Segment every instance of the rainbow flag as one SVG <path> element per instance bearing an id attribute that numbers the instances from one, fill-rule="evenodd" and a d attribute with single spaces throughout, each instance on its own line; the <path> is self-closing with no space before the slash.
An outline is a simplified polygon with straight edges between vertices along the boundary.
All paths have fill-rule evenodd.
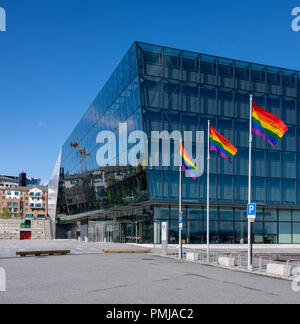
<path id="1" fill-rule="evenodd" d="M 252 111 L 252 133 L 261 137 L 273 146 L 275 146 L 288 130 L 288 127 L 278 118 L 253 102 Z"/>
<path id="2" fill-rule="evenodd" d="M 219 155 L 224 158 L 231 162 L 232 162 L 233 157 L 237 154 L 238 150 L 226 139 L 221 135 L 212 127 L 210 127 L 210 150 L 218 152 Z"/>
<path id="3" fill-rule="evenodd" d="M 196 179 L 198 176 L 198 172 L 196 167 L 193 163 L 191 159 L 186 151 L 183 146 L 184 145 L 181 145 L 180 150 L 181 160 L 182 158 L 181 165 L 182 169 L 183 169 L 188 172 L 190 176 L 194 179 Z"/>

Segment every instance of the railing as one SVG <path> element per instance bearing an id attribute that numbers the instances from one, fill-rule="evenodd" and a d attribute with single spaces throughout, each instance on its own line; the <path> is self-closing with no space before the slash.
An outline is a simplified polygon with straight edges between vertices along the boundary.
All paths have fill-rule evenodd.
<path id="1" fill-rule="evenodd" d="M 187 259 L 187 253 L 194 253 L 196 258 L 195 262 L 198 262 L 204 264 L 220 265 L 219 262 L 220 258 L 227 258 L 234 259 L 234 266 L 228 268 L 244 270 L 248 270 L 248 257 L 247 253 L 242 253 L 226 251 L 211 251 L 208 255 L 206 250 L 195 250 L 184 248 L 183 251 L 183 259 Z M 267 268 L 268 264 L 276 264 L 286 266 L 290 266 L 291 270 L 291 274 L 290 277 L 300 276 L 300 255 L 291 256 L 282 254 L 283 255 L 275 254 L 276 253 L 268 255 L 254 254 L 253 259 L 253 272 L 265 274 L 267 273 Z M 179 252 L 178 248 L 168 248 L 166 255 L 177 258 L 179 256 Z M 160 249 L 155 249 L 154 247 L 153 252 L 156 253 L 160 253 L 163 251 Z"/>

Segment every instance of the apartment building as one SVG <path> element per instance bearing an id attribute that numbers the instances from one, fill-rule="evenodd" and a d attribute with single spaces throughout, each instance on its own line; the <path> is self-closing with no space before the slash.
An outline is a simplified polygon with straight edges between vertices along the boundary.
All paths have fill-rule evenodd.
<path id="1" fill-rule="evenodd" d="M 48 187 L 15 187 L 13 188 L 0 188 L 0 217 L 11 216 L 17 218 L 21 218 L 30 220 L 37 219 L 48 219 Z"/>

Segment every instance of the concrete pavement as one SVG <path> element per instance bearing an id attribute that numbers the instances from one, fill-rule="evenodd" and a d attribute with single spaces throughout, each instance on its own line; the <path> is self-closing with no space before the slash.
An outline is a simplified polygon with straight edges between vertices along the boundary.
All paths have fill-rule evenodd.
<path id="1" fill-rule="evenodd" d="M 6 270 L 7 276 L 7 292 L 0 292 L 0 304 L 13 303 L 54 303 L 94 303 L 117 304 L 171 304 L 244 303 L 265 303 L 269 304 L 286 303 L 300 303 L 300 294 L 292 291 L 291 282 L 287 281 L 264 277 L 192 263 L 180 262 L 176 260 L 158 257 L 149 254 L 141 255 L 127 254 L 121 255 L 97 253 L 100 249 L 108 245 L 92 244 L 85 251 L 90 253 L 80 253 L 67 256 L 12 258 L 0 259 L 0 266 Z M 84 249 L 81 245 L 75 243 L 76 249 Z M 74 242 L 69 242 L 70 246 L 74 248 Z"/>

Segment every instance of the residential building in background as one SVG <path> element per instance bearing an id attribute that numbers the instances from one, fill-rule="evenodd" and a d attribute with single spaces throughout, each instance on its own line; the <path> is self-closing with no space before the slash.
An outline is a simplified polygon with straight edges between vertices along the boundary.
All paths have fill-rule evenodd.
<path id="1" fill-rule="evenodd" d="M 240 150 L 232 164 L 211 153 L 211 219 L 210 228 L 211 243 L 248 243 L 247 215 L 249 120 L 249 98 L 252 93 L 255 102 L 277 116 L 287 124 L 289 130 L 281 142 L 274 149 L 258 136 L 253 137 L 253 181 L 252 192 L 253 202 L 258 204 L 257 220 L 254 225 L 253 234 L 254 244 L 300 244 L 300 151 L 300 72 L 292 70 L 136 42 L 131 48 L 63 146 L 53 178 L 52 196 L 57 198 L 51 207 L 56 207 L 57 235 L 61 237 L 75 238 L 77 231 L 95 241 L 133 242 L 161 244 L 161 222 L 169 222 L 169 242 L 177 244 L 179 240 L 178 208 L 179 190 L 179 180 L 178 167 L 155 167 L 148 163 L 148 167 L 114 167 L 100 168 L 97 162 L 97 153 L 101 146 L 96 140 L 98 134 L 104 130 L 113 131 L 119 144 L 119 123 L 128 123 L 128 133 L 138 130 L 143 131 L 150 137 L 152 131 L 178 131 L 207 132 L 208 121 Z M 183 176 L 183 239 L 186 244 L 206 243 L 206 167 L 204 174 L 196 180 Z M 196 142 L 194 137 L 189 153 L 194 158 Z M 207 136 L 205 136 L 205 155 L 207 151 Z M 174 158 L 174 148 L 170 157 Z"/>
<path id="2" fill-rule="evenodd" d="M 48 240 L 52 238 L 51 229 L 51 224 L 48 215 L 48 187 L 29 187 L 31 186 L 22 187 L 18 186 L 7 188 L 0 188 L 0 240 Z"/>
<path id="3" fill-rule="evenodd" d="M 48 187 L 17 187 L 19 186 L 7 189 L 0 188 L 0 218 L 7 218 L 14 217 L 12 218 L 33 219 L 48 219 Z"/>
<path id="4" fill-rule="evenodd" d="M 1 176 L 0 174 L 0 188 L 11 188 L 16 187 L 18 186 L 18 182 L 14 179 L 10 177 L 6 176 Z"/>

